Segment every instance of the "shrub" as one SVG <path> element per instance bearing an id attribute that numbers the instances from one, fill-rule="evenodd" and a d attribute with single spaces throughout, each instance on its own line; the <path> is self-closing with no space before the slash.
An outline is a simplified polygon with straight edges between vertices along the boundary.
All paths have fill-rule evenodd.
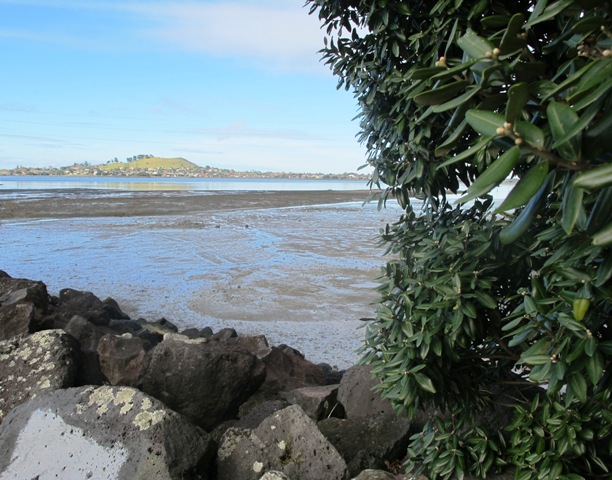
<path id="1" fill-rule="evenodd" d="M 367 325 L 362 359 L 380 379 L 380 395 L 391 400 L 397 411 L 412 417 L 419 408 L 438 412 L 410 442 L 405 468 L 444 478 L 472 473 L 481 477 L 508 467 L 516 469 L 516 479 L 609 478 L 612 461 L 612 333 L 609 326 L 612 309 L 612 222 L 612 2 L 591 0 L 440 1 L 360 0 L 307 0 L 311 13 L 317 13 L 328 33 L 322 55 L 339 79 L 339 86 L 353 91 L 360 105 L 360 140 L 368 149 L 368 164 L 373 167 L 371 184 L 383 188 L 380 206 L 395 198 L 404 212 L 380 234 L 389 257 L 381 278 L 379 308 Z M 490 191 L 511 175 L 517 181 L 503 202 L 493 203 Z"/>

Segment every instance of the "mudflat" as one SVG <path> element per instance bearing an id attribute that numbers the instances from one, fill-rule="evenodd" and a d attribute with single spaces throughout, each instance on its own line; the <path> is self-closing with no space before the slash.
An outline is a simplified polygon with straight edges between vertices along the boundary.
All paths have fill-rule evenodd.
<path id="1" fill-rule="evenodd" d="M 344 369 L 359 359 L 355 351 L 363 342 L 362 318 L 374 316 L 375 310 L 377 278 L 384 263 L 382 249 L 377 247 L 380 228 L 396 219 L 399 212 L 394 207 L 378 212 L 375 204 L 362 205 L 368 191 L 185 192 L 181 191 L 130 192 L 71 189 L 24 194 L 0 189 L 0 268 L 15 277 L 43 280 L 54 295 L 64 288 L 91 291 L 100 298 L 113 297 L 132 318 L 143 317 L 150 320 L 165 317 L 181 328 L 210 326 L 215 330 L 226 327 L 233 327 L 241 334 L 264 334 L 273 345 L 285 343 L 301 351 L 313 362 L 326 362 Z"/>
<path id="2" fill-rule="evenodd" d="M 115 217 L 138 216 L 179 215 L 201 212 L 216 212 L 247 209 L 275 208 L 295 206 L 320 205 L 364 200 L 368 192 L 363 190 L 351 191 L 215 191 L 209 192 L 177 191 L 126 192 L 114 190 L 62 189 L 40 191 L 39 196 L 29 190 L 26 197 L 19 196 L 20 190 L 0 190 L 0 219 L 33 218 Z"/>

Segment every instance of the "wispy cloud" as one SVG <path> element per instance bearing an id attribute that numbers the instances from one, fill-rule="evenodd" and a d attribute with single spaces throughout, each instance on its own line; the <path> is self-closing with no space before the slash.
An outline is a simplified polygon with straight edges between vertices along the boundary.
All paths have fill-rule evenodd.
<path id="1" fill-rule="evenodd" d="M 264 62 L 275 68 L 309 70 L 316 66 L 318 62 L 317 52 L 322 46 L 323 35 L 319 28 L 318 19 L 309 16 L 307 10 L 303 8 L 300 0 L 251 3 L 243 1 L 225 3 L 200 2 L 156 3 L 136 5 L 132 3 L 131 8 L 150 18 L 158 25 L 145 31 L 145 33 L 166 43 L 173 44 L 184 49 L 221 57 L 236 57 L 253 61 Z"/>
<path id="2" fill-rule="evenodd" d="M 26 8 L 67 9 L 84 12 L 100 11 L 115 16 L 117 22 L 127 22 L 130 28 L 121 28 L 122 42 L 118 42 L 117 33 L 110 24 L 108 29 L 102 28 L 87 32 L 74 27 L 73 31 L 58 31 L 51 23 L 45 31 L 0 29 L 0 35 L 30 40 L 79 44 L 75 40 L 80 37 L 88 45 L 105 42 L 110 46 L 132 48 L 136 45 L 169 50 L 177 49 L 222 58 L 229 58 L 271 69 L 319 72 L 328 70 L 320 65 L 318 51 L 323 45 L 323 36 L 318 19 L 309 15 L 301 0 L 237 0 L 226 2 L 184 0 L 172 1 L 141 0 L 107 1 L 92 0 L 87 2 L 68 0 L 0 0 L 0 5 L 11 4 Z"/>

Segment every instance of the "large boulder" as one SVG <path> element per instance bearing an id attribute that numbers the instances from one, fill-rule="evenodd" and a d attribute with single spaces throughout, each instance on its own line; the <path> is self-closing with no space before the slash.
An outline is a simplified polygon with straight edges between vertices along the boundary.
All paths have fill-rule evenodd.
<path id="1" fill-rule="evenodd" d="M 411 436 L 410 423 L 406 418 L 393 415 L 379 415 L 370 417 L 361 417 L 345 419 L 329 418 L 318 422 L 319 429 L 334 446 L 343 457 L 347 464 L 350 476 L 355 476 L 364 469 L 380 469 L 405 457 L 410 435 Z"/>
<path id="2" fill-rule="evenodd" d="M 339 385 L 324 385 L 322 386 L 304 387 L 284 393 L 283 398 L 291 404 L 295 404 L 299 405 L 309 417 L 315 420 L 320 420 L 331 416 L 340 417 L 344 417 L 344 409 L 337 401 L 337 394 Z"/>
<path id="3" fill-rule="evenodd" d="M 104 301 L 101 300 L 91 292 L 80 291 L 68 288 L 60 291 L 53 317 L 57 327 L 63 328 L 75 314 L 83 317 L 90 322 L 97 326 L 108 326 L 111 319 L 116 317 L 125 318 L 130 318 L 122 312 L 111 298 Z"/>
<path id="4" fill-rule="evenodd" d="M 378 380 L 374 379 L 371 373 L 371 367 L 359 365 L 350 368 L 345 372 L 340 383 L 337 399 L 343 405 L 347 418 L 369 417 L 379 415 L 395 415 L 390 402 L 381 398 L 379 394 L 373 391 L 373 387 L 380 383 Z"/>
<path id="5" fill-rule="evenodd" d="M 41 282 L 24 279 L 14 279 L 4 272 L 0 270 L 0 340 L 6 340 L 19 335 L 28 334 L 42 328 L 43 320 L 49 306 L 49 298 L 45 284 Z"/>
<path id="6" fill-rule="evenodd" d="M 101 385 L 107 383 L 108 381 L 101 369 L 98 351 L 97 351 L 99 342 L 104 335 L 108 334 L 109 330 L 103 327 L 96 326 L 80 315 L 74 315 L 65 327 L 64 330 L 77 340 L 80 348 L 79 353 L 77 376 L 77 385 Z"/>
<path id="7" fill-rule="evenodd" d="M 267 374 L 265 383 L 262 388 L 269 391 L 288 391 L 307 386 L 326 385 L 326 376 L 324 370 L 319 366 L 305 359 L 299 351 L 284 345 L 277 347 L 271 347 L 264 355 L 260 357 L 266 366 Z"/>
<path id="8" fill-rule="evenodd" d="M 149 363 L 149 359 L 142 339 L 128 333 L 120 336 L 111 334 L 104 335 L 100 340 L 97 349 L 102 372 L 108 380 L 111 385 L 120 385 L 138 387 L 141 379 L 146 371 Z"/>
<path id="9" fill-rule="evenodd" d="M 75 360 L 78 347 L 73 338 L 60 330 L 45 330 L 26 337 L 18 337 L 0 342 L 0 422 L 12 408 L 28 399 L 56 389 L 71 387 L 75 385 L 76 375 L 76 364 Z"/>
<path id="10" fill-rule="evenodd" d="M 217 454 L 217 468 L 218 480 L 259 480 L 264 473 L 274 471 L 280 472 L 290 478 L 297 480 L 342 480 L 346 478 L 347 472 L 346 464 L 338 452 L 321 433 L 314 422 L 296 405 L 292 405 L 271 415 L 253 430 L 229 428 L 223 436 Z"/>
<path id="11" fill-rule="evenodd" d="M 242 348 L 218 342 L 210 342 L 203 338 L 193 339 L 177 334 L 166 334 L 163 341 L 153 349 L 150 363 L 142 382 L 142 390 L 159 399 L 178 412 L 183 414 L 196 424 L 209 431 L 226 420 L 235 416 L 239 407 L 263 383 L 266 373 L 264 365 L 257 357 Z"/>
<path id="12" fill-rule="evenodd" d="M 204 478 L 213 452 L 207 434 L 156 400 L 131 387 L 83 387 L 60 390 L 39 396 L 13 409 L 0 427 L 0 478 L 46 479 L 55 478 L 92 478 L 124 480 L 164 480 Z"/>

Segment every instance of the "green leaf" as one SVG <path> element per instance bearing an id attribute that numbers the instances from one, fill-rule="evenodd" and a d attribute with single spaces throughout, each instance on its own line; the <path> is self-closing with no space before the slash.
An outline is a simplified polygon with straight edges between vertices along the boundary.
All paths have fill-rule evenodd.
<path id="1" fill-rule="evenodd" d="M 483 195 L 487 193 L 502 182 L 507 177 L 517 164 L 520 158 L 520 148 L 515 146 L 503 154 L 497 159 L 482 173 L 481 173 L 469 187 L 465 195 L 455 202 L 461 204 Z"/>
<path id="2" fill-rule="evenodd" d="M 470 157 L 480 151 L 487 147 L 493 138 L 494 137 L 486 137 L 481 140 L 464 151 L 450 158 L 438 166 L 437 169 L 439 169 L 458 162 Z"/>
<path id="3" fill-rule="evenodd" d="M 529 86 L 525 83 L 517 83 L 508 90 L 508 101 L 505 114 L 506 121 L 513 124 L 519 119 L 523 109 L 529 98 Z"/>
<path id="4" fill-rule="evenodd" d="M 526 40 L 518 36 L 525 22 L 524 14 L 518 13 L 513 15 L 508 24 L 500 43 L 500 49 L 503 55 L 504 55 L 524 46 L 526 44 Z"/>
<path id="5" fill-rule="evenodd" d="M 544 134 L 542 130 L 536 126 L 528 122 L 520 121 L 514 126 L 514 130 L 530 145 L 539 149 L 543 149 L 545 142 L 545 138 Z"/>
<path id="6" fill-rule="evenodd" d="M 584 189 L 571 184 L 564 192 L 562 204 L 562 219 L 561 224 L 564 231 L 569 235 L 572 231 L 577 220 L 583 208 L 582 204 L 583 200 Z"/>
<path id="7" fill-rule="evenodd" d="M 550 172 L 546 180 L 535 195 L 531 199 L 513 222 L 502 229 L 499 235 L 500 242 L 506 245 L 512 243 L 522 236 L 529 228 L 547 196 L 549 184 L 550 184 L 555 172 Z"/>
<path id="8" fill-rule="evenodd" d="M 504 200 L 495 211 L 494 213 L 506 211 L 517 208 L 526 204 L 536 193 L 545 181 L 549 168 L 548 162 L 543 161 L 530 168 L 527 172 L 517 183 Z"/>
<path id="9" fill-rule="evenodd" d="M 459 80 L 428 91 L 423 92 L 415 96 L 413 100 L 416 103 L 423 106 L 438 105 L 447 101 L 455 96 L 459 92 L 464 90 L 469 83 L 464 80 Z"/>
<path id="10" fill-rule="evenodd" d="M 503 127 L 505 120 L 504 116 L 500 114 L 488 111 L 472 109 L 466 113 L 466 119 L 468 123 L 475 131 L 484 136 L 498 136 L 497 130 L 499 127 Z"/>
<path id="11" fill-rule="evenodd" d="M 438 113 L 446 111 L 458 107 L 481 91 L 481 87 L 477 86 L 476 87 L 472 87 L 467 90 L 461 95 L 443 104 L 437 105 L 433 108 L 433 113 Z"/>
<path id="12" fill-rule="evenodd" d="M 569 377 L 568 382 L 568 386 L 570 390 L 579 401 L 581 403 L 586 402 L 587 398 L 587 386 L 586 381 L 580 373 L 574 373 Z"/>
<path id="13" fill-rule="evenodd" d="M 591 190 L 601 188 L 607 186 L 612 185 L 612 162 L 608 163 L 578 174 L 573 182 L 575 186 Z"/>
<path id="14" fill-rule="evenodd" d="M 436 393 L 436 390 L 431 379 L 425 375 L 421 373 L 415 373 L 413 376 L 420 387 L 424 390 L 431 393 Z"/>
<path id="15" fill-rule="evenodd" d="M 551 4 L 545 8 L 542 12 L 538 14 L 536 9 L 533 11 L 526 25 L 526 28 L 530 28 L 537 24 L 554 18 L 570 6 L 574 4 L 574 0 L 559 0 Z"/>
<path id="16" fill-rule="evenodd" d="M 435 74 L 443 72 L 447 70 L 444 66 L 435 66 L 433 67 L 428 67 L 414 70 L 409 76 L 412 80 L 422 80 L 431 78 Z"/>
<path id="17" fill-rule="evenodd" d="M 550 102 L 547 108 L 547 116 L 553 138 L 555 142 L 555 147 L 563 158 L 571 161 L 580 159 L 580 129 L 574 137 L 566 138 L 568 131 L 570 131 L 578 121 L 578 116 L 574 110 L 566 104 L 558 102 Z M 563 142 L 558 142 L 563 139 Z"/>
<path id="18" fill-rule="evenodd" d="M 605 246 L 612 245 L 612 223 L 609 223 L 608 225 L 592 236 L 592 244 L 595 246 L 599 246 L 603 247 Z"/>
<path id="19" fill-rule="evenodd" d="M 487 40 L 477 35 L 473 30 L 468 28 L 465 34 L 456 41 L 459 46 L 467 55 L 473 59 L 477 59 L 484 58 L 488 52 L 492 52 L 494 48 L 493 44 Z"/>
<path id="20" fill-rule="evenodd" d="M 522 356 L 521 358 L 521 362 L 530 365 L 543 365 L 552 361 L 550 355 L 540 354 L 534 354 L 536 355 Z"/>

